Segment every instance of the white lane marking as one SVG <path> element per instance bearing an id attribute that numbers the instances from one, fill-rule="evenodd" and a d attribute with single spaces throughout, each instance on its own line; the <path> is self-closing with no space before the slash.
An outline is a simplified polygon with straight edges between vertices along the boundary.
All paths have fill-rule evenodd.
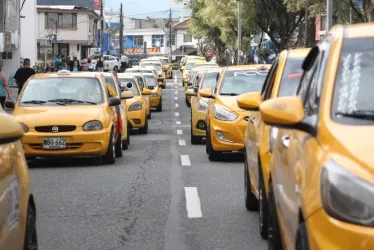
<path id="1" fill-rule="evenodd" d="M 175 86 L 176 90 L 178 87 L 179 86 Z"/>
<path id="2" fill-rule="evenodd" d="M 178 102 L 176 105 L 175 103 L 175 107 L 178 108 L 179 106 Z"/>
<path id="3" fill-rule="evenodd" d="M 200 218 L 202 217 L 201 204 L 200 199 L 198 193 L 197 187 L 185 187 L 186 205 L 186 207 L 188 218 Z"/>
<path id="4" fill-rule="evenodd" d="M 175 116 L 179 117 L 180 113 L 179 115 L 179 112 L 175 112 Z"/>
<path id="5" fill-rule="evenodd" d="M 176 121 L 177 126 L 178 125 L 181 125 L 181 121 Z"/>
<path id="6" fill-rule="evenodd" d="M 183 155 L 179 156 L 181 157 L 181 162 L 182 166 L 191 166 L 191 162 L 189 156 L 190 155 Z"/>
<path id="7" fill-rule="evenodd" d="M 175 91 L 175 94 L 178 94 L 178 91 Z"/>
<path id="8" fill-rule="evenodd" d="M 180 135 L 184 134 L 183 133 L 183 131 L 181 130 L 177 130 L 177 134 Z"/>
<path id="9" fill-rule="evenodd" d="M 178 97 L 175 97 L 175 100 L 178 100 Z"/>
<path id="10" fill-rule="evenodd" d="M 185 140 L 178 140 L 179 146 L 186 146 L 186 144 Z"/>

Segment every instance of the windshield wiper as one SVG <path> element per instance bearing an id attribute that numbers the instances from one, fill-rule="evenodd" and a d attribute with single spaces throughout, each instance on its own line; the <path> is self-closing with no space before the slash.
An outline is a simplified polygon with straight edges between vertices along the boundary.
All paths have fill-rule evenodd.
<path id="1" fill-rule="evenodd" d="M 43 104 L 48 103 L 46 101 L 38 100 L 31 100 L 27 101 L 21 102 L 21 104 Z"/>
<path id="2" fill-rule="evenodd" d="M 350 113 L 338 112 L 335 113 L 335 115 L 339 116 L 355 118 L 369 120 L 373 120 L 374 122 L 374 110 L 355 110 Z"/>
<path id="3" fill-rule="evenodd" d="M 95 102 L 84 101 L 73 99 L 54 99 L 52 100 L 48 100 L 48 102 L 62 103 L 66 104 L 64 103 L 75 103 L 90 104 L 97 105 L 97 103 Z"/>
<path id="4" fill-rule="evenodd" d="M 220 93 L 220 95 L 229 96 L 236 96 L 239 94 L 235 93 Z"/>

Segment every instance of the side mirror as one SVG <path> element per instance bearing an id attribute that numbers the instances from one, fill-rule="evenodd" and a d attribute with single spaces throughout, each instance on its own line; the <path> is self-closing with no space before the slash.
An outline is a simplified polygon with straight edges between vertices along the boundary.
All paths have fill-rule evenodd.
<path id="1" fill-rule="evenodd" d="M 144 89 L 142 92 L 143 95 L 151 95 L 152 93 L 153 92 L 149 89 Z"/>
<path id="2" fill-rule="evenodd" d="M 134 97 L 132 96 L 134 96 L 132 91 L 123 91 L 121 94 L 121 100 L 130 99 Z"/>
<path id="3" fill-rule="evenodd" d="M 291 128 L 295 125 L 299 124 L 303 120 L 305 115 L 304 112 L 304 106 L 302 100 L 298 97 L 280 97 L 278 98 L 270 99 L 262 103 L 260 106 L 261 117 L 265 123 L 271 126 L 280 127 Z"/>
<path id="4" fill-rule="evenodd" d="M 188 96 L 194 96 L 195 94 L 195 90 L 193 89 L 189 89 L 185 91 L 185 95 Z"/>
<path id="5" fill-rule="evenodd" d="M 130 82 L 128 82 L 126 86 L 128 87 L 126 88 L 132 88 L 132 83 Z"/>
<path id="6" fill-rule="evenodd" d="M 119 98 L 114 97 L 110 97 L 109 99 L 108 97 L 108 105 L 111 106 L 116 106 L 121 104 L 121 99 Z"/>
<path id="7" fill-rule="evenodd" d="M 248 92 L 250 93 L 245 93 L 240 95 L 236 98 L 237 100 L 238 107 L 245 110 L 258 110 L 260 105 L 262 102 L 262 97 L 260 92 Z"/>
<path id="8" fill-rule="evenodd" d="M 188 82 L 187 85 L 188 86 L 192 86 L 192 82 Z"/>
<path id="9" fill-rule="evenodd" d="M 209 88 L 204 88 L 206 89 L 201 89 L 199 92 L 200 96 L 203 97 L 208 98 L 212 98 L 212 99 L 214 98 L 213 91 L 213 90 Z"/>

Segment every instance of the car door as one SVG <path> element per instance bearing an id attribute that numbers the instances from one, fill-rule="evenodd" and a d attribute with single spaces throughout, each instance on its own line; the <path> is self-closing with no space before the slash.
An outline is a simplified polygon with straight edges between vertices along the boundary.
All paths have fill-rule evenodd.
<path id="1" fill-rule="evenodd" d="M 259 165 L 258 158 L 259 153 L 258 144 L 260 137 L 261 116 L 259 111 L 251 111 L 248 120 L 248 124 L 245 139 L 246 145 L 245 145 L 248 164 L 251 181 L 252 184 L 254 184 L 255 191 L 255 195 L 258 196 L 259 178 L 259 174 L 258 169 Z M 265 80 L 263 89 L 262 94 L 264 101 L 270 98 L 272 91 L 277 72 L 279 65 L 277 58 L 275 62 L 272 66 Z"/>

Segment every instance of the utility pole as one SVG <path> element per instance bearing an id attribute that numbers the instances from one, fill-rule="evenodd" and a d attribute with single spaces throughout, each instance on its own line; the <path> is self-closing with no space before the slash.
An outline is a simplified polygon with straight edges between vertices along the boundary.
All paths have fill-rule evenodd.
<path id="1" fill-rule="evenodd" d="M 124 40 L 123 33 L 123 5 L 121 2 L 120 11 L 120 38 L 119 36 L 120 44 L 120 55 L 123 55 L 124 54 L 124 50 L 123 45 L 124 47 L 124 43 L 123 38 Z"/>
<path id="2" fill-rule="evenodd" d="M 241 37 L 242 33 L 241 28 L 241 2 L 239 1 L 237 2 L 238 12 L 238 48 L 237 61 L 237 65 L 240 65 L 240 58 L 241 46 L 242 48 L 241 43 Z"/>
<path id="3" fill-rule="evenodd" d="M 331 29 L 332 27 L 332 15 L 333 9 L 332 0 L 327 0 L 327 31 Z"/>
<path id="4" fill-rule="evenodd" d="M 100 37 L 100 41 L 101 55 L 104 55 L 104 50 L 103 52 L 104 48 L 103 44 L 104 42 L 104 22 L 103 5 L 103 1 L 105 0 L 100 0 L 101 7 L 100 10 L 101 24 Z"/>
<path id="5" fill-rule="evenodd" d="M 169 60 L 171 63 L 172 57 L 172 11 L 170 7 L 169 18 Z"/>

